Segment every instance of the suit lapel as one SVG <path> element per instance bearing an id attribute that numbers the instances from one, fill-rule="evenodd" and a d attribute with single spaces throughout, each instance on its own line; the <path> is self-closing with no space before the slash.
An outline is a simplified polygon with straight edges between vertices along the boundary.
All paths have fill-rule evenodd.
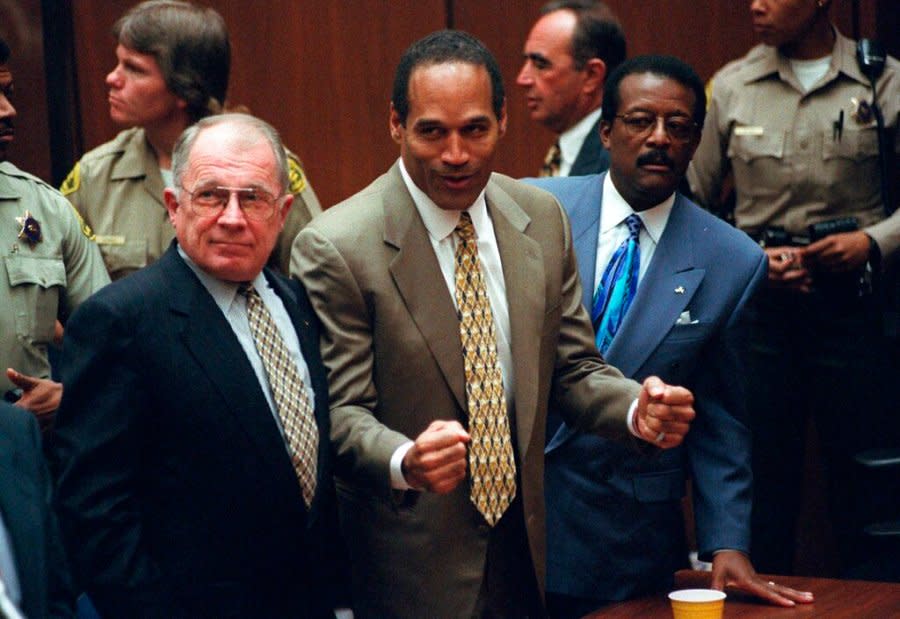
<path id="1" fill-rule="evenodd" d="M 178 255 L 174 243 L 161 260 L 172 290 L 170 308 L 179 331 L 177 335 L 194 361 L 203 371 L 213 387 L 221 396 L 221 413 L 233 415 L 258 450 L 260 459 L 268 462 L 267 468 L 280 474 L 295 477 L 284 444 L 256 376 L 244 351 L 218 306 L 194 274 Z"/>
<path id="2" fill-rule="evenodd" d="M 704 278 L 705 270 L 694 266 L 694 246 L 688 223 L 688 210 L 683 203 L 684 198 L 676 193 L 676 199 L 664 232 L 659 241 L 648 269 L 640 283 L 635 299 L 605 357 L 626 375 L 634 375 L 673 327 L 680 314 L 687 306 Z"/>
<path id="3" fill-rule="evenodd" d="M 587 190 L 572 196 L 569 212 L 573 238 L 573 243 L 576 254 L 579 258 L 578 264 L 579 274 L 583 289 L 583 304 L 590 313 L 593 302 L 593 294 L 596 287 L 595 279 L 600 219 L 602 204 L 602 191 L 605 174 L 597 177 L 587 186 Z"/>
<path id="4" fill-rule="evenodd" d="M 396 164 L 389 173 L 396 187 L 393 201 L 384 205 L 385 243 L 396 249 L 396 254 L 389 267 L 397 289 L 424 341 L 428 347 L 461 411 L 467 411 L 462 351 L 459 333 L 459 320 L 425 227 L 399 172 Z"/>
<path id="5" fill-rule="evenodd" d="M 528 215 L 497 185 L 489 182 L 486 194 L 488 209 L 494 228 L 502 264 L 508 302 L 512 352 L 515 381 L 515 406 L 517 441 L 521 459 L 525 459 L 533 428 L 538 404 L 539 335 L 543 330 L 543 320 L 545 312 L 545 277 L 542 251 L 540 245 L 524 233 L 530 222 Z"/>
<path id="6" fill-rule="evenodd" d="M 589 133 L 586 137 L 569 173 L 570 176 L 577 176 L 594 174 L 606 171 L 609 167 L 609 154 L 603 146 L 599 136 L 599 120 L 594 125 Z"/>

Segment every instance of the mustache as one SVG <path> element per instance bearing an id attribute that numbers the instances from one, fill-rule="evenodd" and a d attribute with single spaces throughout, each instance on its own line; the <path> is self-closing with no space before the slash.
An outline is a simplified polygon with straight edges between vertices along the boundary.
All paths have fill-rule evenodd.
<path id="1" fill-rule="evenodd" d="M 0 133 L 5 133 L 14 131 L 14 123 L 12 119 L 8 119 L 4 120 L 0 120 Z"/>
<path id="2" fill-rule="evenodd" d="M 673 168 L 675 164 L 671 157 L 663 151 L 657 151 L 652 151 L 639 156 L 636 161 L 637 166 L 646 165 L 664 165 L 668 167 Z"/>

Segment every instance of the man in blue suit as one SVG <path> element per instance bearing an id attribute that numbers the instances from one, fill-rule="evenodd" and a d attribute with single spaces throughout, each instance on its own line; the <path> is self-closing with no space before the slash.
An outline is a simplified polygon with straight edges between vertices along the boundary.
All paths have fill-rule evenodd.
<path id="1" fill-rule="evenodd" d="M 689 66 L 672 57 L 646 56 L 627 61 L 607 79 L 600 136 L 611 157 L 610 173 L 576 178 L 529 181 L 554 193 L 570 215 L 584 293 L 606 360 L 637 380 L 654 373 L 671 382 L 688 385 L 696 395 L 697 419 L 683 446 L 665 453 L 642 452 L 577 432 L 551 415 L 546 452 L 546 489 L 548 545 L 548 603 L 554 617 L 580 616 L 603 604 L 671 587 L 674 572 L 688 563 L 681 503 L 690 470 L 700 557 L 713 560 L 713 587 L 732 586 L 781 605 L 812 601 L 812 596 L 760 579 L 747 558 L 751 501 L 750 436 L 743 407 L 741 356 L 744 306 L 767 275 L 765 254 L 747 237 L 692 203 L 675 191 L 697 146 L 705 112 L 703 83 Z M 629 219 L 636 247 L 631 297 L 607 302 L 605 313 L 620 307 L 620 323 L 595 307 L 615 285 L 606 275 L 607 266 L 629 242 Z"/>

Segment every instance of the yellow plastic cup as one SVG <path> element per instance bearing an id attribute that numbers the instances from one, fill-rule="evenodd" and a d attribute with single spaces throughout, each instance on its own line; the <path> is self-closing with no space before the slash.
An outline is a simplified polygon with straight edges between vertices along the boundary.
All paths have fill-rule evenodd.
<path id="1" fill-rule="evenodd" d="M 675 619 L 721 619 L 723 615 L 726 593 L 712 589 L 686 589 L 672 592 L 668 594 Z"/>

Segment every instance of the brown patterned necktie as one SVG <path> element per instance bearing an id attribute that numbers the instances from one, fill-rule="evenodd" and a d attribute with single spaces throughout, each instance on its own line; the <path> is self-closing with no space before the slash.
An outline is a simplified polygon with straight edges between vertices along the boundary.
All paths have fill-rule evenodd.
<path id="1" fill-rule="evenodd" d="M 558 176 L 561 163 L 561 151 L 558 140 L 549 149 L 546 155 L 541 169 L 539 173 L 539 177 L 551 177 Z"/>
<path id="2" fill-rule="evenodd" d="M 463 349 L 470 436 L 471 442 L 469 450 L 470 498 L 489 525 L 495 526 L 516 495 L 516 468 L 511 441 L 511 437 L 501 370 L 498 359 L 495 326 L 482 270 L 479 261 L 474 227 L 469 212 L 462 212 L 455 230 L 459 239 L 455 254 L 455 292 L 460 318 L 460 334 Z"/>
<path id="3" fill-rule="evenodd" d="M 238 291 L 246 297 L 250 330 L 263 363 L 288 445 L 293 465 L 298 478 L 307 507 L 311 505 L 315 493 L 318 444 L 318 432 L 311 403 L 299 371 L 276 327 L 274 320 L 253 286 L 242 285 Z"/>

